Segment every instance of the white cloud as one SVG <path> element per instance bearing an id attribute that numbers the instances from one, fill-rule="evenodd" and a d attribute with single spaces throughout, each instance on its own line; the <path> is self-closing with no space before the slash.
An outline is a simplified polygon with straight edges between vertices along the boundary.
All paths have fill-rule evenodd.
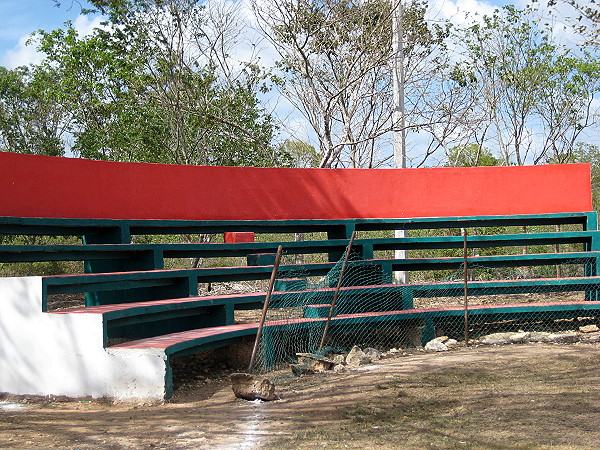
<path id="1" fill-rule="evenodd" d="M 32 35 L 30 34 L 21 37 L 15 47 L 6 51 L 5 54 L 0 56 L 0 64 L 10 69 L 21 66 L 25 66 L 31 64 L 37 64 L 43 60 L 44 55 L 36 50 L 36 45 L 34 41 L 28 45 Z M 95 28 L 100 28 L 103 17 L 99 16 L 91 19 L 83 15 L 79 15 L 72 24 L 80 36 L 86 36 L 92 33 Z"/>
<path id="2" fill-rule="evenodd" d="M 21 66 L 38 63 L 43 59 L 43 55 L 37 51 L 34 45 L 26 45 L 31 36 L 24 36 L 19 39 L 18 44 L 12 49 L 7 50 L 0 60 L 4 66 L 10 69 Z"/>
<path id="3" fill-rule="evenodd" d="M 100 28 L 104 28 L 101 22 L 105 21 L 105 17 L 99 16 L 95 17 L 90 20 L 89 16 L 83 15 L 79 15 L 73 23 L 73 26 L 80 36 L 87 36 L 91 34 L 95 29 Z"/>
<path id="4" fill-rule="evenodd" d="M 475 0 L 436 0 L 429 3 L 429 8 L 427 16 L 431 19 L 437 21 L 449 21 L 457 25 L 469 25 L 475 20 L 481 19 L 485 15 L 491 15 L 498 7 L 488 2 Z"/>

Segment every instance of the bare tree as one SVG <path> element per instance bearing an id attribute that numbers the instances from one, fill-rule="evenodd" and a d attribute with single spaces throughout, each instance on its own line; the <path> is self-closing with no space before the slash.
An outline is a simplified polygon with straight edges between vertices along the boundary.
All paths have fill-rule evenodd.
<path id="1" fill-rule="evenodd" d="M 391 161 L 392 99 L 392 77 L 394 57 L 392 46 L 392 15 L 399 4 L 383 0 L 354 1 L 350 0 L 328 0 L 317 2 L 309 0 L 283 0 L 265 1 L 253 0 L 253 7 L 262 30 L 281 56 L 280 65 L 285 83 L 281 91 L 309 122 L 318 140 L 322 167 L 378 167 Z M 418 2 L 403 7 L 403 61 L 406 77 L 405 93 L 407 101 L 406 128 L 410 130 L 426 131 L 441 123 L 448 124 L 448 120 L 458 118 L 465 109 L 464 101 L 455 90 L 449 103 L 438 96 L 449 94 L 448 89 L 453 80 L 447 77 L 444 86 L 431 87 L 443 78 L 437 73 L 448 68 L 444 60 L 443 40 L 448 32 L 447 28 L 428 24 L 425 19 L 426 7 Z M 438 140 L 447 138 L 452 132 L 439 130 Z M 445 108 L 438 107 L 444 102 Z"/>

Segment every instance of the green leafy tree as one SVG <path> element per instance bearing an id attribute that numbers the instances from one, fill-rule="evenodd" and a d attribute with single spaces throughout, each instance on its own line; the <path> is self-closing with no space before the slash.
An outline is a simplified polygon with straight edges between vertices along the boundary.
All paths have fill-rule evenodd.
<path id="1" fill-rule="evenodd" d="M 591 179 L 593 198 L 594 210 L 600 210 L 600 148 L 596 145 L 583 142 L 579 142 L 568 156 L 564 159 L 560 161 L 554 158 L 549 159 L 547 163 L 585 163 L 590 164 L 591 172 Z"/>
<path id="2" fill-rule="evenodd" d="M 571 6 L 573 10 L 565 12 L 561 7 L 559 14 L 564 17 L 565 22 L 570 23 L 575 32 L 586 38 L 586 44 L 597 48 L 600 43 L 599 39 L 600 35 L 600 4 L 595 0 L 548 0 L 547 5 L 550 9 L 559 10 L 556 6 L 565 4 Z"/>
<path id="3" fill-rule="evenodd" d="M 445 165 L 448 167 L 466 167 L 489 166 L 497 166 L 502 164 L 502 160 L 496 157 L 487 149 L 483 148 L 478 144 L 469 144 L 462 146 L 455 146 L 450 149 L 447 156 L 448 161 Z"/>
<path id="4" fill-rule="evenodd" d="M 123 0 L 111 2 L 93 2 L 108 19 L 104 26 L 87 36 L 79 36 L 73 26 L 48 32 L 40 31 L 37 36 L 38 49 L 47 55 L 42 67 L 55 70 L 58 81 L 47 95 L 69 111 L 74 153 L 88 158 L 130 161 L 212 165 L 267 166 L 287 164 L 287 159 L 271 144 L 276 130 L 272 118 L 260 105 L 257 94 L 267 88 L 265 74 L 253 63 L 240 63 L 236 74 L 229 66 L 229 57 L 224 50 L 230 42 L 213 38 L 217 24 L 210 22 L 206 7 L 196 0 L 170 0 L 160 1 Z"/>
<path id="5" fill-rule="evenodd" d="M 287 139 L 281 144 L 282 148 L 282 152 L 289 155 L 291 166 L 299 168 L 314 168 L 319 166 L 320 160 L 319 154 L 313 146 L 303 141 L 290 139 Z"/>
<path id="6" fill-rule="evenodd" d="M 23 67 L 11 70 L 0 66 L 0 150 L 12 152 L 60 156 L 64 154 L 64 143 L 65 125 L 63 119 L 64 111 L 60 105 L 48 98 L 46 94 L 49 87 L 57 81 L 52 71 L 46 71 L 38 69 L 28 69 Z"/>
<path id="7" fill-rule="evenodd" d="M 490 16 L 485 16 L 482 23 L 476 23 L 458 33 L 458 37 L 465 47 L 465 59 L 457 66 L 454 75 L 464 86 L 473 89 L 480 100 L 473 112 L 479 116 L 480 129 L 478 143 L 493 140 L 493 145 L 498 147 L 506 165 L 512 161 L 519 165 L 529 162 L 537 164 L 553 156 L 559 160 L 569 155 L 584 129 L 592 125 L 592 102 L 600 81 L 600 60 L 585 52 L 577 55 L 570 49 L 564 48 L 554 43 L 551 29 L 544 26 L 539 15 L 531 8 L 520 10 L 513 6 L 506 6 Z"/>

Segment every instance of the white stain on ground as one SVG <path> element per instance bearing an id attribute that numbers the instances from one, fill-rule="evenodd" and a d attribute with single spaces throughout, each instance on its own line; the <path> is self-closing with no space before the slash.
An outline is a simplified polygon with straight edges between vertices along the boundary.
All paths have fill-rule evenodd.
<path id="1" fill-rule="evenodd" d="M 21 403 L 14 402 L 0 401 L 0 410 L 9 411 L 15 411 L 22 410 L 26 409 L 26 405 L 25 405 Z"/>
<path id="2" fill-rule="evenodd" d="M 263 412 L 261 407 L 265 402 L 258 400 L 248 402 L 252 409 L 247 416 L 245 421 L 238 427 L 239 431 L 237 431 L 235 441 L 230 441 L 220 446 L 214 448 L 214 450 L 244 450 L 260 448 L 261 435 L 264 435 L 265 431 L 262 425 L 264 424 L 263 417 Z"/>

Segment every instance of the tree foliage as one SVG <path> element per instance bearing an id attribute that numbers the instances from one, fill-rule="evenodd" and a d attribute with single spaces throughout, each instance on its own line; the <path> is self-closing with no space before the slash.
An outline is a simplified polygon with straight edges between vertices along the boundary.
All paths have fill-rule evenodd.
<path id="1" fill-rule="evenodd" d="M 600 148 L 596 145 L 580 142 L 575 147 L 565 160 L 561 161 L 554 159 L 547 161 L 549 163 L 583 163 L 590 164 L 591 174 L 591 179 L 593 198 L 594 210 L 600 210 Z"/>
<path id="2" fill-rule="evenodd" d="M 63 155 L 64 151 L 62 140 L 65 133 L 65 128 L 62 118 L 64 112 L 63 108 L 46 95 L 48 90 L 56 81 L 54 73 L 36 69 L 20 68 L 9 70 L 0 66 L 0 150 L 12 152 L 58 156 Z"/>
<path id="3" fill-rule="evenodd" d="M 527 163 L 540 163 L 552 158 L 563 160 L 571 153 L 583 130 L 593 123 L 592 101 L 600 83 L 600 60 L 585 52 L 578 56 L 571 50 L 553 43 L 552 30 L 544 27 L 532 9 L 519 10 L 513 6 L 507 6 L 491 15 L 483 17 L 483 23 L 476 23 L 460 32 L 458 37 L 465 46 L 464 59 L 456 67 L 454 77 L 467 88 L 473 89 L 480 100 L 474 112 L 481 117 L 476 141 L 480 143 L 493 141 L 493 146 L 498 148 L 506 165 L 512 161 L 519 165 Z"/>
<path id="4" fill-rule="evenodd" d="M 319 166 L 320 160 L 320 155 L 313 146 L 303 141 L 291 139 L 286 139 L 282 144 L 282 153 L 289 155 L 292 167 L 301 168 L 315 168 Z"/>
<path id="5" fill-rule="evenodd" d="M 207 5 L 195 0 L 120 0 L 91 2 L 108 18 L 103 26 L 87 36 L 80 36 L 71 24 L 62 29 L 38 32 L 35 40 L 39 50 L 47 56 L 38 70 L 53 74 L 55 81 L 46 87 L 45 98 L 62 108 L 62 122 L 72 137 L 72 153 L 88 158 L 131 161 L 213 165 L 286 165 L 290 160 L 271 143 L 276 131 L 273 119 L 261 106 L 258 99 L 259 91 L 266 89 L 266 75 L 252 62 L 233 61 L 229 52 L 235 45 L 236 11 L 234 7 L 216 12 Z"/>
<path id="6" fill-rule="evenodd" d="M 402 3 L 385 0 L 253 0 L 252 5 L 262 31 L 280 55 L 273 75 L 257 65 L 259 45 L 240 50 L 248 19 L 239 13 L 240 2 L 220 0 L 90 0 L 107 21 L 90 35 L 80 36 L 71 24 L 53 31 L 40 31 L 32 40 L 47 57 L 40 65 L 12 70 L 0 69 L 0 149 L 59 155 L 67 150 L 88 158 L 191 164 L 313 166 L 316 153 L 319 167 L 378 167 L 392 164 L 392 132 L 402 127 L 408 134 L 410 165 L 420 166 L 436 159 L 440 164 L 475 153 L 477 165 L 489 148 L 507 165 L 567 161 L 582 138 L 582 133 L 596 122 L 593 100 L 600 81 L 600 60 L 592 53 L 556 44 L 554 32 L 533 9 L 508 6 L 465 27 L 435 23 L 427 18 L 427 2 L 420 0 Z M 293 136 L 276 144 L 277 123 L 261 103 L 273 82 L 307 121 L 317 141 L 304 143 Z M 393 84 L 396 62 L 403 68 L 405 112 L 401 122 L 394 113 Z M 593 25 L 596 17 L 593 4 L 586 9 L 574 1 Z M 392 31 L 400 10 L 403 24 L 399 34 Z M 393 37 L 402 35 L 400 51 L 395 52 Z"/>
<path id="7" fill-rule="evenodd" d="M 447 156 L 448 161 L 445 165 L 448 167 L 466 167 L 489 166 L 497 166 L 502 164 L 502 160 L 495 157 L 489 149 L 482 148 L 479 144 L 468 144 L 460 146 L 455 146 L 450 149 Z"/>

